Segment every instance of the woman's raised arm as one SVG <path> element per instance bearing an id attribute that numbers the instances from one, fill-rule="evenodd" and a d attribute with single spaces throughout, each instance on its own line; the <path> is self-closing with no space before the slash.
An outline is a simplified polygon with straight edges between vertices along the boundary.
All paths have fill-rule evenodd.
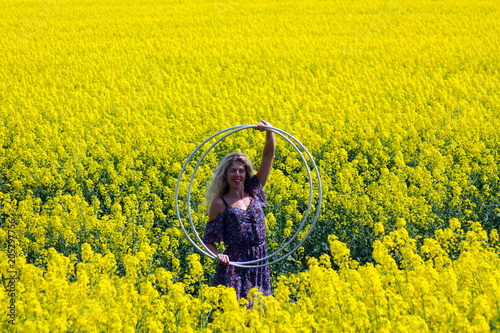
<path id="1" fill-rule="evenodd" d="M 256 175 L 263 187 L 267 181 L 269 175 L 271 170 L 275 152 L 275 139 L 273 131 L 266 131 L 266 140 L 265 145 L 263 151 L 262 160 Z M 257 130 L 263 131 L 266 130 L 262 127 L 266 126 L 270 127 L 272 125 L 264 120 L 260 120 L 262 121 L 253 128 Z"/>

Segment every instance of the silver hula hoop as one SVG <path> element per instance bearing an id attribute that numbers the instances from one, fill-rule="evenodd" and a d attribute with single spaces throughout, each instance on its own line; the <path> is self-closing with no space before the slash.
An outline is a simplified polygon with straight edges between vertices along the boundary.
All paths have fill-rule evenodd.
<path id="1" fill-rule="evenodd" d="M 279 249 L 266 257 L 250 261 L 242 262 L 230 262 L 231 266 L 246 268 L 253 268 L 264 267 L 278 262 L 287 258 L 299 248 L 307 238 L 312 231 L 317 221 L 320 211 L 322 200 L 322 189 L 320 175 L 317 167 L 311 155 L 301 142 L 290 134 L 280 129 L 273 127 L 264 127 L 264 129 L 274 132 L 280 136 L 293 146 L 300 156 L 302 161 L 306 168 L 309 177 L 310 193 L 308 208 L 301 224 L 293 236 Z M 190 200 L 191 188 L 198 168 L 205 157 L 210 151 L 215 146 L 226 137 L 241 130 L 253 128 L 256 125 L 241 125 L 225 129 L 214 134 L 202 142 L 189 156 L 180 172 L 176 188 L 175 197 L 175 204 L 178 219 L 183 230 L 188 239 L 197 250 L 212 259 L 216 259 L 216 257 L 207 247 L 201 239 L 194 225 L 191 213 Z M 193 157 L 208 141 L 217 136 L 228 131 L 231 131 L 218 139 L 207 149 L 198 162 L 193 171 L 190 182 L 187 195 L 187 208 L 190 224 L 198 240 L 202 245 L 205 250 L 199 247 L 189 235 L 185 228 L 180 215 L 178 200 L 178 196 L 179 188 L 182 176 L 187 166 Z M 315 170 L 318 181 L 319 196 L 317 206 L 316 213 L 310 228 L 302 240 L 291 250 L 286 254 L 276 260 L 265 262 L 272 257 L 278 254 L 292 242 L 303 228 L 308 217 L 312 203 L 313 191 L 312 177 L 307 163 L 302 153 L 297 147 L 288 137 L 295 141 L 307 154 Z"/>
<path id="2" fill-rule="evenodd" d="M 310 209 L 312 202 L 312 181 L 309 169 L 307 167 L 306 169 L 308 173 L 310 188 L 310 197 L 307 211 L 300 226 L 299 227 L 296 232 L 288 242 L 279 249 L 273 253 L 265 257 L 264 260 L 274 256 L 280 252 L 294 240 L 297 235 L 302 229 L 309 214 Z M 194 226 L 194 223 L 192 223 L 192 217 L 190 214 L 190 188 L 188 191 L 187 203 L 188 201 L 188 209 L 191 225 L 195 234 L 197 238 L 202 244 L 203 247 L 208 251 L 208 249 L 202 241 Z M 205 157 L 208 152 L 220 141 L 217 141 L 206 151 L 200 159 L 195 168 L 193 174 L 191 178 L 191 183 L 192 183 L 197 170 L 199 166 Z M 303 163 L 307 165 L 305 160 L 302 154 L 294 144 L 287 138 L 280 134 L 279 135 L 281 136 L 294 147 L 301 157 Z M 252 261 L 236 262 L 240 265 L 245 265 L 245 267 L 249 267 L 247 265 L 262 261 L 262 259 L 257 259 Z M 218 140 L 222 140 L 226 137 L 234 133 L 247 128 L 248 127 L 242 127 L 234 130 L 226 134 Z"/>

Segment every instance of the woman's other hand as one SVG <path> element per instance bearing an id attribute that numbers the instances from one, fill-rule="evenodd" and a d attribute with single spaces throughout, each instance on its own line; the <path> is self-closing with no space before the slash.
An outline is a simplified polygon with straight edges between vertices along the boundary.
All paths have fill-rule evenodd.
<path id="1" fill-rule="evenodd" d="M 218 257 L 219 262 L 227 266 L 229 265 L 229 257 L 226 255 L 220 253 L 217 255 L 217 259 Z"/>
<path id="2" fill-rule="evenodd" d="M 213 243 L 205 243 L 205 244 L 210 251 L 214 254 L 219 262 L 224 264 L 225 265 L 229 265 L 229 257 L 219 252 L 215 244 Z"/>

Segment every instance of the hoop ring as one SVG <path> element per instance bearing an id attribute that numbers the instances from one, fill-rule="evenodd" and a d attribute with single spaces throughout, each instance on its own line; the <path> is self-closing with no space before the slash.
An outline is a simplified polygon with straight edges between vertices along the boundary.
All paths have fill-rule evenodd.
<path id="1" fill-rule="evenodd" d="M 280 129 L 269 126 L 262 128 L 274 132 L 280 136 L 293 146 L 300 156 L 308 174 L 310 187 L 310 195 L 308 207 L 306 213 L 300 226 L 290 240 L 279 249 L 273 253 L 262 258 L 250 261 L 242 262 L 230 262 L 229 264 L 236 267 L 247 268 L 255 268 L 268 266 L 278 262 L 287 258 L 299 248 L 307 238 L 312 231 L 316 223 L 320 212 L 322 200 L 322 189 L 319 171 L 311 155 L 301 142 L 290 134 Z M 202 142 L 189 156 L 179 174 L 175 195 L 175 204 L 178 219 L 183 230 L 188 239 L 197 250 L 212 259 L 217 258 L 207 247 L 201 239 L 195 228 L 191 214 L 190 199 L 191 190 L 196 172 L 202 161 L 212 148 L 229 135 L 245 129 L 255 128 L 255 125 L 239 125 L 222 130 L 214 134 Z M 208 148 L 199 160 L 193 171 L 190 182 L 187 197 L 187 208 L 190 224 L 197 238 L 205 249 L 200 248 L 189 235 L 185 228 L 180 215 L 178 200 L 178 196 L 179 188 L 182 176 L 187 166 L 197 151 L 201 149 L 208 141 L 217 136 L 228 131 L 231 131 L 218 139 Z M 312 202 L 313 190 L 312 177 L 306 161 L 302 153 L 292 141 L 288 137 L 295 141 L 307 154 L 315 170 L 318 181 L 319 198 L 317 205 L 316 213 L 310 228 L 302 240 L 294 248 L 284 255 L 276 260 L 265 263 L 260 263 L 278 254 L 294 240 L 303 228 L 309 214 Z"/>

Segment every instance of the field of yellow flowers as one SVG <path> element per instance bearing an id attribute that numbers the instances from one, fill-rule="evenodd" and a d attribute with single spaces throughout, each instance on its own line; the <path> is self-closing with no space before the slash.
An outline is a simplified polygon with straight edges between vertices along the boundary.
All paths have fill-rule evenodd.
<path id="1" fill-rule="evenodd" d="M 500 3 L 496 0 L 311 0 L 178 0 L 172 1 L 0 0 L 0 270 L 3 289 L 0 293 L 1 330 L 9 332 L 243 332 L 406 331 L 469 332 L 500 331 Z M 176 217 L 174 201 L 177 177 L 190 152 L 209 135 L 230 126 L 258 123 L 262 118 L 295 136 L 309 149 L 319 167 L 323 186 L 323 205 L 317 225 L 305 243 L 289 258 L 272 266 L 273 296 L 262 297 L 255 290 L 239 302 L 233 289 L 210 286 L 216 263 L 199 255 L 184 234 Z M 290 144 L 278 137 L 275 163 L 265 191 L 269 199 L 266 215 L 270 253 L 281 247 L 297 230 L 310 198 L 307 172 Z M 257 168 L 266 135 L 249 129 L 228 137 L 209 154 L 196 174 L 192 195 L 193 222 L 202 235 L 207 219 L 203 198 L 212 171 L 222 156 L 236 150 L 245 152 Z M 189 165 L 180 187 L 181 209 L 186 216 L 186 191 L 196 160 Z M 305 236 L 303 231 L 289 249 Z M 318 202 L 316 183 L 313 203 Z"/>

